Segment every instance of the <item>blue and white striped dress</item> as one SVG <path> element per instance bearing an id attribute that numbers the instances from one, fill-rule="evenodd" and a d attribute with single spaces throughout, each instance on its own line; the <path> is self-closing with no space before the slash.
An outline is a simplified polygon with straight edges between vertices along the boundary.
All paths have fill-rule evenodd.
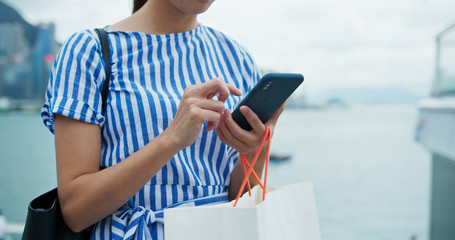
<path id="1" fill-rule="evenodd" d="M 206 26 L 200 24 L 196 29 L 182 33 L 162 35 L 154 35 L 136 32 L 108 31 L 111 53 L 111 78 L 106 113 L 102 116 L 101 91 L 105 75 L 100 43 L 95 32 L 91 30 L 82 31 L 73 35 L 62 47 L 53 66 L 42 112 L 42 117 L 46 126 L 53 132 L 54 128 L 53 117 L 55 113 L 79 120 L 100 125 L 102 132 L 102 149 L 100 159 L 100 167 L 109 167 L 118 163 L 147 144 L 166 129 L 173 120 L 185 88 L 190 85 L 202 83 L 219 76 L 226 82 L 234 85 L 245 94 L 250 91 L 259 78 L 258 70 L 252 58 L 243 47 L 222 33 Z M 238 157 L 237 151 L 221 142 L 214 131 L 207 132 L 204 127 L 195 143 L 179 152 L 138 192 L 116 212 L 99 222 L 92 235 L 92 239 L 164 239 L 163 209 L 184 204 L 200 205 L 228 201 L 227 193 L 230 180 L 230 174 Z M 224 105 L 231 110 L 241 97 L 230 96 Z"/>

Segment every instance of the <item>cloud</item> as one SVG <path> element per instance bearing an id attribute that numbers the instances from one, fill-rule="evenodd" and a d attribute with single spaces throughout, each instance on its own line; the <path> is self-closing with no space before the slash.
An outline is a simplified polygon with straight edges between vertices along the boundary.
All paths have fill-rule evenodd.
<path id="1" fill-rule="evenodd" d="M 373 1 L 351 0 L 304 0 L 216 0 L 208 12 L 199 17 L 200 21 L 205 24 L 221 30 L 240 42 L 253 54 L 261 67 L 281 71 L 303 72 L 306 77 L 305 87 L 313 91 L 320 91 L 326 88 L 368 86 L 398 86 L 428 93 L 434 70 L 435 42 L 435 35 L 454 21 L 453 12 L 455 8 L 455 0 L 391 0 Z M 54 21 L 57 25 L 57 37 L 61 42 L 73 33 L 82 29 L 98 27 L 114 23 L 128 16 L 131 10 L 131 2 L 127 0 L 63 0 L 59 1 L 41 0 L 8 0 L 20 8 L 27 18 L 35 23 L 41 21 Z"/>

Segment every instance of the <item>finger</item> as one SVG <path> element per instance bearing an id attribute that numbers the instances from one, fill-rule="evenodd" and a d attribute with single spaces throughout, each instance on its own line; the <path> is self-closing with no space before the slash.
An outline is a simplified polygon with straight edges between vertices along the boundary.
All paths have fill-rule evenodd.
<path id="1" fill-rule="evenodd" d="M 219 113 L 209 110 L 201 109 L 201 115 L 203 123 L 205 122 L 209 122 L 208 123 L 206 127 L 207 131 L 210 131 L 216 128 L 220 122 L 221 116 Z"/>
<path id="2" fill-rule="evenodd" d="M 188 119 L 191 121 L 195 121 L 199 124 L 202 124 L 206 122 L 212 122 L 217 123 L 214 125 L 218 125 L 219 121 L 221 118 L 221 114 L 217 112 L 200 108 L 196 106 L 193 106 L 193 107 L 189 109 Z"/>
<path id="3" fill-rule="evenodd" d="M 224 113 L 223 112 L 224 106 L 223 102 L 215 100 L 207 99 L 201 99 L 195 104 L 199 107 L 203 109 L 214 111 L 219 113 L 220 114 Z"/>
<path id="4" fill-rule="evenodd" d="M 227 86 L 222 80 L 221 78 L 215 78 L 199 85 L 195 88 L 192 91 L 199 96 L 207 98 L 211 98 L 217 94 L 219 93 L 221 97 L 222 95 L 226 100 L 227 96 L 229 96 L 230 92 L 229 88 Z"/>
<path id="5" fill-rule="evenodd" d="M 224 120 L 220 122 L 219 126 L 218 127 L 220 130 L 226 141 L 224 142 L 226 143 L 232 147 L 237 148 L 241 146 L 247 146 L 247 144 L 233 135 L 229 128 L 228 128 L 225 119 L 226 121 L 226 116 L 224 116 Z"/>
<path id="6" fill-rule="evenodd" d="M 245 117 L 248 122 L 255 132 L 262 133 L 265 131 L 265 127 L 264 125 L 257 115 L 248 107 L 244 105 L 240 107 L 240 111 Z"/>
<path id="7" fill-rule="evenodd" d="M 277 108 L 277 110 L 270 118 L 266 123 L 268 125 L 275 125 L 278 119 L 284 110 L 285 108 L 285 104 L 286 102 L 282 104 L 278 110 Z"/>
<path id="8" fill-rule="evenodd" d="M 225 102 L 227 98 L 228 98 L 230 94 L 232 94 L 236 96 L 241 96 L 242 94 L 242 93 L 239 89 L 234 86 L 233 85 L 224 83 L 225 87 L 228 89 L 229 93 L 226 94 L 226 93 L 219 92 L 218 100 L 224 102 Z"/>
<path id="9" fill-rule="evenodd" d="M 201 84 L 200 92 L 198 93 L 210 99 L 212 98 L 218 94 L 218 100 L 224 102 L 226 101 L 230 94 L 232 94 L 236 96 L 241 96 L 242 92 L 234 86 L 226 83 L 220 78 L 219 77 L 208 81 L 205 83 Z"/>
<path id="10" fill-rule="evenodd" d="M 208 122 L 206 126 L 206 130 L 209 131 L 213 131 L 211 130 L 216 129 L 216 127 L 215 123 L 211 122 Z"/>
<path id="11" fill-rule="evenodd" d="M 227 141 L 222 131 L 221 130 L 220 126 L 222 125 L 222 120 L 221 120 L 218 126 L 215 130 L 216 133 L 218 137 L 222 142 L 226 143 Z"/>
<path id="12" fill-rule="evenodd" d="M 256 141 L 256 137 L 254 133 L 245 130 L 240 127 L 235 121 L 232 117 L 231 113 L 230 113 L 229 109 L 225 109 L 224 121 L 227 128 L 231 134 L 232 135 L 243 142 L 248 143 L 253 143 Z"/>
<path id="13" fill-rule="evenodd" d="M 212 81 L 216 88 L 215 96 L 218 92 L 218 100 L 224 103 L 231 93 L 227 83 L 223 83 L 225 82 L 220 78 L 216 78 L 212 80 L 210 81 Z"/>
<path id="14" fill-rule="evenodd" d="M 228 90 L 229 88 L 230 93 L 236 96 L 241 96 L 242 94 L 242 93 L 238 88 L 233 85 L 229 84 L 227 84 Z"/>

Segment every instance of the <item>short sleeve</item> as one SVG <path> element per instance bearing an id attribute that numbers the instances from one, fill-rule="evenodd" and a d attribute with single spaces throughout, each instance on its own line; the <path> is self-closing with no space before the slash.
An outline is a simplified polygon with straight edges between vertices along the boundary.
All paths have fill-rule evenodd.
<path id="1" fill-rule="evenodd" d="M 75 34 L 68 39 L 63 45 L 59 52 L 53 65 L 45 97 L 45 101 L 41 113 L 42 119 L 47 128 L 53 133 L 54 131 L 54 115 L 59 114 L 74 119 L 94 124 L 102 125 L 105 117 L 101 114 L 102 110 L 101 93 L 102 85 L 105 79 L 104 64 L 101 53 L 101 46 L 95 33 L 89 29 Z"/>

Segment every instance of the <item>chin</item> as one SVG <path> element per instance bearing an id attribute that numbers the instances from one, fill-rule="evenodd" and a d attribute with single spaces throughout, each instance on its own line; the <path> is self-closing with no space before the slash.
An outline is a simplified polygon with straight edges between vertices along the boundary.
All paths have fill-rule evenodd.
<path id="1" fill-rule="evenodd" d="M 210 6 L 214 1 L 215 0 L 171 0 L 177 8 L 178 8 L 183 12 L 189 14 L 199 14 L 204 12 L 207 11 Z"/>

